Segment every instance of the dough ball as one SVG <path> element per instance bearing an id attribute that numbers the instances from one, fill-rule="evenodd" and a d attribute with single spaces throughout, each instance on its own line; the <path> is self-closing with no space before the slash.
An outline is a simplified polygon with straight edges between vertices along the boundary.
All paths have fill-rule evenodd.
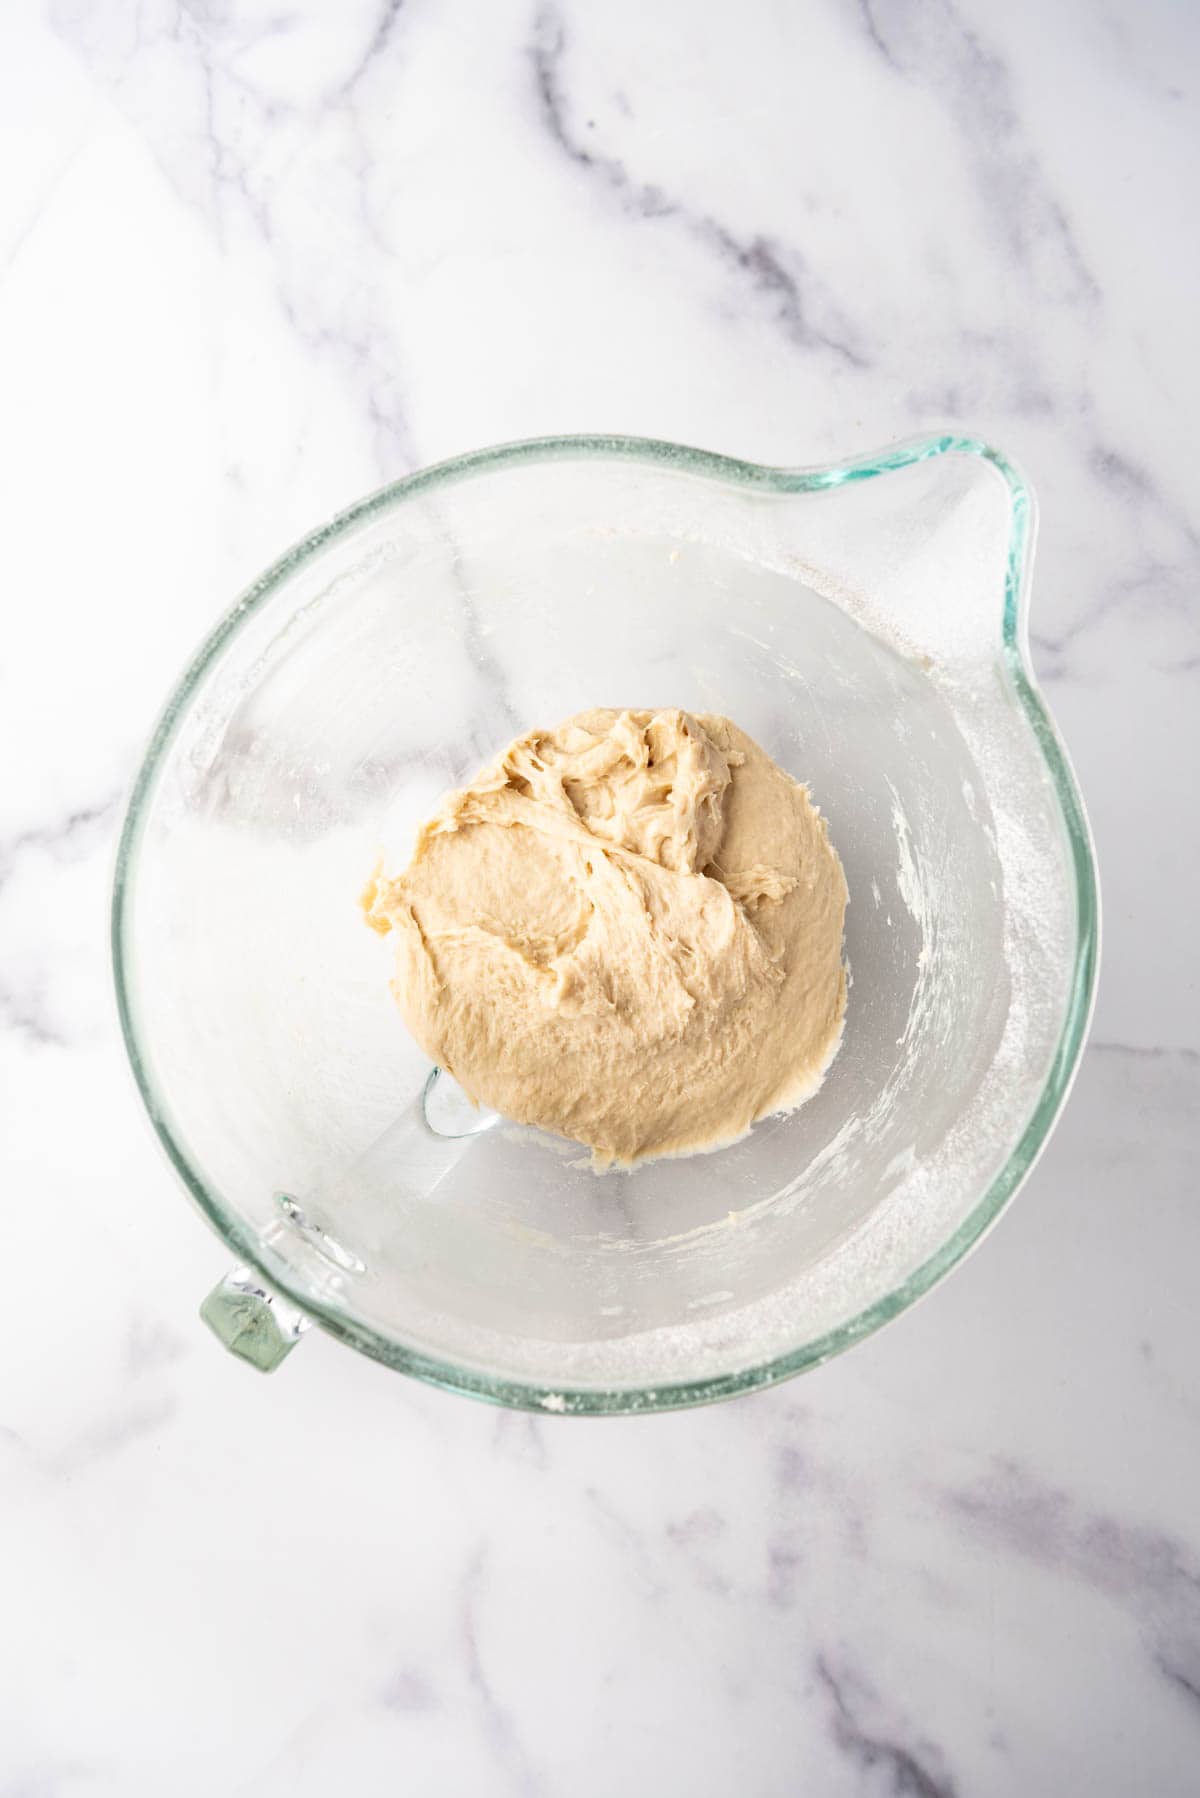
<path id="1" fill-rule="evenodd" d="M 841 943 L 847 894 L 841 864 L 809 794 L 727 718 L 678 711 L 594 710 L 520 737 L 421 827 L 411 865 L 397 879 L 373 878 L 362 900 L 369 924 L 397 937 L 396 999 L 415 1038 L 473 1096 L 509 1117 L 586 1143 L 597 1166 L 714 1148 L 741 1136 L 758 1117 L 795 1107 L 816 1089 L 840 1042 L 846 995 Z"/>

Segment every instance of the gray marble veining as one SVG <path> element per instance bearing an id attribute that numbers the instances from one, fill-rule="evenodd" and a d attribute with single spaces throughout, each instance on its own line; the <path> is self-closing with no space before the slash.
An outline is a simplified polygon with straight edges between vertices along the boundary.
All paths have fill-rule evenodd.
<path id="1" fill-rule="evenodd" d="M 8 626 L 0 660 L 0 1093 L 8 1282 L 0 1334 L 0 1793 L 62 1798 L 228 1792 L 595 1795 L 617 1791 L 997 1798 L 1063 1792 L 1184 1798 L 1200 1789 L 1200 1365 L 1196 1318 L 1198 1081 L 1195 776 L 1200 694 L 1195 201 L 1200 40 L 1190 9 L 1167 4 L 986 8 L 978 0 L 594 8 L 573 0 L 351 0 L 346 6 L 52 0 L 8 9 L 0 25 L 0 388 L 4 393 Z M 1042 501 L 1032 645 L 1090 798 L 1105 884 L 1106 967 L 1093 1042 L 1060 1129 L 1010 1217 L 955 1279 L 877 1338 L 803 1382 L 711 1411 L 591 1425 L 493 1412 L 398 1380 L 314 1333 L 270 1382 L 223 1358 L 194 1315 L 228 1258 L 189 1212 L 139 1118 L 117 1044 L 107 964 L 107 889 L 119 801 L 167 687 L 221 609 L 290 540 L 379 482 L 473 445 L 560 430 L 628 430 L 791 464 L 817 461 L 940 424 L 990 435 L 1029 469 Z M 463 564 L 463 643 L 481 684 L 495 683 Z"/>

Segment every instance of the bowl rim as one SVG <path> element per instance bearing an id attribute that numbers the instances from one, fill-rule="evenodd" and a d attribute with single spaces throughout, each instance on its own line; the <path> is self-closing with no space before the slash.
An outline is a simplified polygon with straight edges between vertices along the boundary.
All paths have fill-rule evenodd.
<path id="1" fill-rule="evenodd" d="M 819 1365 L 872 1334 L 921 1298 L 976 1246 L 1034 1167 L 1073 1084 L 1094 1005 L 1100 943 L 1100 895 L 1094 851 L 1086 811 L 1066 750 L 1040 691 L 1028 657 L 1028 606 L 1037 512 L 1031 485 L 1010 459 L 980 438 L 948 431 L 903 439 L 873 453 L 828 464 L 798 468 L 762 464 L 662 440 L 616 435 L 554 436 L 520 440 L 470 452 L 425 467 L 364 497 L 294 544 L 246 589 L 203 642 L 167 699 L 135 778 L 117 846 L 111 906 L 111 944 L 117 1007 L 124 1044 L 143 1104 L 166 1155 L 201 1212 L 234 1254 L 332 1335 L 374 1359 L 428 1384 L 513 1408 L 580 1415 L 614 1415 L 669 1410 L 707 1403 L 768 1386 Z M 1066 834 L 1077 895 L 1074 962 L 1059 1040 L 1038 1100 L 1005 1163 L 952 1236 L 895 1288 L 837 1327 L 782 1355 L 736 1372 L 649 1388 L 552 1387 L 491 1376 L 393 1342 L 265 1265 L 255 1237 L 209 1185 L 173 1125 L 142 1052 L 131 980 L 130 914 L 138 847 L 158 776 L 194 690 L 227 642 L 292 574 L 327 545 L 421 494 L 460 480 L 523 464 L 572 459 L 641 461 L 776 495 L 796 495 L 872 479 L 946 455 L 967 455 L 990 463 L 1007 484 L 1011 507 L 1002 622 L 1002 652 L 1010 680 L 1046 764 Z"/>

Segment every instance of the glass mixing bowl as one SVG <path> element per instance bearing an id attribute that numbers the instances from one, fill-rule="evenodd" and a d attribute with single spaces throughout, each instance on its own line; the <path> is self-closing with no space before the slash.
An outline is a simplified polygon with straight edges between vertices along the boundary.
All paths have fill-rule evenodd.
<path id="1" fill-rule="evenodd" d="M 309 536 L 252 585 L 204 645 L 169 702 L 137 780 L 118 853 L 112 932 L 120 1013 L 133 1068 L 152 1121 L 181 1179 L 240 1262 L 203 1310 L 229 1345 L 264 1368 L 279 1360 L 310 1318 L 372 1357 L 431 1382 L 512 1405 L 588 1413 L 661 1409 L 731 1395 L 807 1369 L 865 1336 L 923 1294 L 979 1240 L 1034 1163 L 1066 1094 L 1086 1030 L 1097 964 L 1097 885 L 1087 823 L 1065 753 L 1030 673 L 1025 630 L 1034 502 L 1004 457 L 977 440 L 939 435 L 826 469 L 772 469 L 669 444 L 607 437 L 534 441 L 467 455 L 390 486 Z M 473 1111 L 410 1041 L 388 988 L 393 948 L 364 927 L 356 898 L 379 857 L 398 871 L 422 815 L 519 731 L 593 706 L 677 707 L 730 715 L 812 791 L 843 859 L 851 897 L 845 937 L 852 981 L 843 1049 L 814 1099 L 722 1151 L 596 1176 L 578 1147 Z"/>

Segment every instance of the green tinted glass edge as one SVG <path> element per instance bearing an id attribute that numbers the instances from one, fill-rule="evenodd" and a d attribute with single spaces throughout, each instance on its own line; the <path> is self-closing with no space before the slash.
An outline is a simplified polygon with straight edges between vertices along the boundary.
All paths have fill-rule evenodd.
<path id="1" fill-rule="evenodd" d="M 201 646 L 165 706 L 137 775 L 117 847 L 111 918 L 111 939 L 118 1012 L 126 1050 L 148 1116 L 176 1172 L 207 1219 L 237 1257 L 258 1269 L 264 1279 L 339 1339 L 389 1367 L 441 1388 L 514 1408 L 580 1415 L 631 1414 L 700 1405 L 773 1384 L 819 1365 L 871 1334 L 923 1296 L 978 1243 L 1031 1170 L 1071 1087 L 1088 1028 L 1098 969 L 1100 914 L 1097 872 L 1085 810 L 1067 756 L 1029 665 L 1025 630 L 1035 511 L 1029 485 L 1004 455 L 978 438 L 947 433 L 909 439 L 872 455 L 810 470 L 770 467 L 659 440 L 604 435 L 530 439 L 470 453 L 427 467 L 366 497 L 291 547 L 245 591 Z M 490 1378 L 388 1341 L 292 1284 L 261 1259 L 256 1240 L 211 1191 L 173 1130 L 141 1054 L 128 977 L 130 958 L 126 938 L 132 873 L 146 809 L 161 765 L 193 690 L 226 642 L 291 573 L 328 543 L 406 500 L 437 487 L 502 467 L 562 459 L 613 458 L 667 466 L 772 494 L 800 494 L 879 477 L 946 454 L 969 455 L 990 462 L 1008 486 L 1012 515 L 1005 580 L 1002 646 L 1011 681 L 1048 767 L 1067 836 L 1076 885 L 1077 931 L 1069 997 L 1060 1037 L 1042 1093 L 1008 1160 L 958 1231 L 900 1285 L 854 1318 L 793 1352 L 736 1373 L 649 1389 L 550 1388 Z"/>

